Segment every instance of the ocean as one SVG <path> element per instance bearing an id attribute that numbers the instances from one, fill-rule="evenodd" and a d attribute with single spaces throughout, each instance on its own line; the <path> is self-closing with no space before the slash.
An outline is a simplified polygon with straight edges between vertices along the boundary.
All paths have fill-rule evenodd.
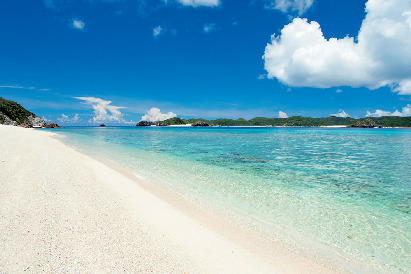
<path id="1" fill-rule="evenodd" d="M 325 257 L 336 261 L 350 272 L 369 272 L 371 268 L 384 272 L 411 272 L 411 129 L 293 128 L 223 128 L 129 127 L 68 127 L 52 131 L 58 134 L 60 140 L 88 154 L 109 160 L 126 169 L 135 175 L 176 194 L 189 201 L 223 216 L 230 216 L 237 222 L 282 238 L 281 242 L 303 251 L 311 249 Z"/>

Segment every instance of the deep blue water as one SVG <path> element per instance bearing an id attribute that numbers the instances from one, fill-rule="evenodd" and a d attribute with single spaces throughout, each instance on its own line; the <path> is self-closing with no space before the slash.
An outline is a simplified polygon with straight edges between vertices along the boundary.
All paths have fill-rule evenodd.
<path id="1" fill-rule="evenodd" d="M 92 152 L 116 162 L 136 174 L 173 191 L 179 192 L 188 199 L 213 206 L 250 222 L 263 223 L 266 229 L 278 229 L 292 234 L 294 239 L 301 240 L 310 239 L 310 243 L 317 242 L 322 249 L 328 246 L 343 257 L 354 257 L 361 262 L 371 262 L 400 271 L 411 272 L 411 129 L 341 129 L 319 128 L 188 128 L 156 127 L 146 128 L 124 127 L 73 127 L 54 131 L 64 136 L 63 140 L 87 152 Z"/>

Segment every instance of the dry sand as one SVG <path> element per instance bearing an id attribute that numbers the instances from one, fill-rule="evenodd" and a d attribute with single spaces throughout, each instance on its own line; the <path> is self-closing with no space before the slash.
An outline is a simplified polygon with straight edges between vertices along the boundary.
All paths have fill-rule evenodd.
<path id="1" fill-rule="evenodd" d="M 144 185 L 73 149 L 52 138 L 53 133 L 44 131 L 7 126 L 0 126 L 0 273 L 41 272 L 74 272 L 103 273 L 114 272 L 195 273 L 310 273 L 330 272 L 330 269 L 291 252 L 276 253 L 271 256 L 262 256 L 253 250 L 232 240 L 236 236 L 226 237 L 195 218 L 150 192 Z"/>

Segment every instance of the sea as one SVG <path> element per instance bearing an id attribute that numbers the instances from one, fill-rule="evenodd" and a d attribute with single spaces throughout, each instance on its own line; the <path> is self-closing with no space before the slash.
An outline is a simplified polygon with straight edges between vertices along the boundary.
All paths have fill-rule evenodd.
<path id="1" fill-rule="evenodd" d="M 59 139 L 84 153 L 108 160 L 125 169 L 138 178 L 146 180 L 189 201 L 249 227 L 283 238 L 280 242 L 303 252 L 310 250 L 338 264 L 348 271 L 359 273 L 375 272 L 398 273 L 411 273 L 411 129 L 302 128 L 188 127 L 108 127 L 68 127 L 52 131 L 58 134 Z"/>

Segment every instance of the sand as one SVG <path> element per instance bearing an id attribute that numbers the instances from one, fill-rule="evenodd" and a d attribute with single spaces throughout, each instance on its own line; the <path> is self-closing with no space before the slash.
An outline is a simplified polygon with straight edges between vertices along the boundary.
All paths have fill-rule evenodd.
<path id="1" fill-rule="evenodd" d="M 178 206 L 174 205 L 154 194 L 137 179 L 132 179 L 100 162 L 65 145 L 53 137 L 53 133 L 34 129 L 27 129 L 0 125 L 0 273 L 41 272 L 72 272 L 105 273 L 111 272 L 168 273 L 267 273 L 332 272 L 329 268 L 288 251 L 278 252 L 269 256 L 262 256 L 239 236 L 224 234 L 210 227 L 210 222 L 202 222 L 200 218 L 193 218 Z"/>

